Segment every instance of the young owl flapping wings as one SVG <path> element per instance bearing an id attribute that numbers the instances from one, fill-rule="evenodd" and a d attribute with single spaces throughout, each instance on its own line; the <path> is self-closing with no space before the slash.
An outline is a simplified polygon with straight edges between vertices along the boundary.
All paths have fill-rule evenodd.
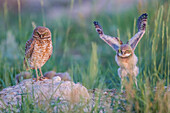
<path id="1" fill-rule="evenodd" d="M 149 16 L 145 13 L 138 18 L 137 22 L 138 32 L 125 44 L 123 44 L 123 43 L 119 38 L 110 36 L 104 34 L 103 30 L 99 23 L 96 21 L 94 21 L 94 23 L 96 30 L 98 33 L 100 38 L 104 41 L 116 51 L 116 54 L 115 59 L 120 68 L 118 70 L 118 74 L 121 79 L 121 92 L 123 88 L 123 80 L 125 76 L 130 75 L 134 78 L 136 86 L 137 86 L 137 82 L 136 77 L 137 76 L 139 72 L 139 68 L 136 66 L 138 59 L 134 52 L 137 45 L 143 36 L 145 32 L 147 21 L 147 16 Z"/>

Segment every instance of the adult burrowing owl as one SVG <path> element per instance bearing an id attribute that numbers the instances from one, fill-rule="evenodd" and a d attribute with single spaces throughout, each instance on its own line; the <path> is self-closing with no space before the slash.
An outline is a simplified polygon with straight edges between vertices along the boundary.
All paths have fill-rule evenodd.
<path id="1" fill-rule="evenodd" d="M 123 44 L 123 43 L 120 39 L 116 37 L 112 37 L 104 34 L 104 33 L 101 26 L 100 26 L 98 22 L 94 21 L 94 23 L 96 30 L 98 33 L 101 39 L 103 40 L 115 50 L 117 54 L 116 53 L 115 59 L 117 63 L 120 67 L 118 70 L 118 74 L 121 79 L 121 91 L 123 88 L 123 84 L 122 86 L 123 78 L 128 75 L 126 74 L 132 75 L 135 80 L 135 83 L 137 87 L 137 83 L 136 76 L 137 76 L 139 72 L 139 68 L 136 66 L 138 59 L 134 52 L 137 45 L 140 40 L 143 36 L 145 32 L 146 25 L 147 19 L 147 13 L 143 14 L 139 17 L 137 22 L 138 32 L 125 44 Z"/>
<path id="2" fill-rule="evenodd" d="M 41 68 L 51 56 L 52 54 L 53 49 L 51 37 L 51 33 L 49 29 L 48 28 L 39 26 L 40 27 L 36 27 L 33 32 L 32 37 L 31 39 L 26 42 L 25 49 L 25 53 L 24 64 L 25 64 L 27 69 L 29 69 L 30 66 L 31 69 L 35 69 L 36 73 L 36 81 L 40 80 L 39 79 L 38 73 L 37 69 L 39 69 L 41 75 L 40 79 L 44 78 L 42 73 Z M 27 65 L 28 63 L 29 65 L 29 66 Z"/>

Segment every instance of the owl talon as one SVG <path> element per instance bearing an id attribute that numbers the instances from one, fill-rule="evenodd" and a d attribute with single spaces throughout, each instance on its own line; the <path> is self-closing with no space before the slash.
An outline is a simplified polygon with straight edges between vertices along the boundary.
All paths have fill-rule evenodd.
<path id="1" fill-rule="evenodd" d="M 47 78 L 45 77 L 40 77 L 40 79 L 38 80 L 42 81 Z"/>
<path id="2" fill-rule="evenodd" d="M 40 79 L 45 79 L 45 77 L 40 77 Z"/>
<path id="3" fill-rule="evenodd" d="M 35 78 L 33 78 L 34 83 L 35 82 L 39 81 L 39 79 Z"/>
<path id="4" fill-rule="evenodd" d="M 43 81 L 43 79 L 41 78 L 38 80 Z"/>

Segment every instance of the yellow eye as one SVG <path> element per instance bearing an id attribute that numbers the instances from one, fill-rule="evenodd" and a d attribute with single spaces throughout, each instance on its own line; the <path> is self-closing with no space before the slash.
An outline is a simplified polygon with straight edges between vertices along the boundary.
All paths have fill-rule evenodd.
<path id="1" fill-rule="evenodd" d="M 119 48 L 118 52 L 121 53 L 121 50 Z"/>
<path id="2" fill-rule="evenodd" d="M 40 33 L 36 32 L 37 35 L 40 35 L 38 34 Z"/>
<path id="3" fill-rule="evenodd" d="M 43 34 L 44 35 L 48 34 L 47 33 L 47 32 Z"/>
<path id="4" fill-rule="evenodd" d="M 131 51 L 130 50 L 126 50 L 126 53 L 130 53 Z"/>

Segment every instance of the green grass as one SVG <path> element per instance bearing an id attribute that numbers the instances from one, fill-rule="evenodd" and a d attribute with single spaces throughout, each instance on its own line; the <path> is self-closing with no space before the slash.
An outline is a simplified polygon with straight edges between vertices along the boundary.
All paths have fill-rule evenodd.
<path id="1" fill-rule="evenodd" d="M 15 85 L 15 75 L 23 71 L 23 63 L 25 43 L 31 36 L 33 28 L 31 23 L 33 22 L 37 25 L 45 25 L 51 29 L 54 49 L 53 54 L 49 61 L 44 65 L 42 69 L 44 73 L 51 70 L 58 72 L 63 72 L 68 71 L 71 75 L 74 81 L 75 82 L 79 82 L 89 89 L 97 88 L 101 89 L 114 88 L 120 90 L 120 79 L 118 76 L 117 71 L 118 67 L 114 59 L 115 53 L 112 49 L 99 38 L 93 25 L 93 21 L 96 20 L 100 22 L 106 34 L 114 36 L 118 36 L 125 42 L 137 32 L 136 24 L 136 20 L 142 13 L 147 12 L 148 14 L 148 23 L 145 35 L 143 36 L 134 53 L 138 56 L 139 75 L 137 77 L 139 88 L 139 90 L 133 87 L 131 80 L 125 82 L 127 83 L 125 88 L 127 93 L 126 102 L 128 104 L 124 112 L 158 112 L 163 113 L 168 112 L 168 107 L 169 105 L 168 100 L 169 92 L 163 86 L 169 86 L 170 81 L 170 47 L 169 26 L 170 8 L 168 8 L 168 1 L 150 1 L 140 7 L 140 3 L 127 11 L 118 13 L 109 13 L 104 11 L 99 14 L 93 12 L 87 17 L 77 21 L 71 18 L 71 15 L 50 22 L 46 19 L 43 4 L 43 0 L 41 0 L 41 12 L 37 17 L 32 17 L 27 13 L 22 13 L 22 7 L 19 0 L 17 1 L 18 5 L 18 12 L 14 14 L 15 13 L 10 12 L 7 6 L 8 0 L 4 1 L 3 8 L 0 12 L 1 29 L 0 38 L 0 89 L 13 85 Z M 49 110 L 44 109 L 43 105 L 37 106 L 33 106 L 32 102 L 33 100 L 26 98 L 27 101 L 23 101 L 23 105 L 20 109 L 24 112 L 47 112 L 52 110 L 53 106 L 50 106 Z M 82 110 L 85 106 L 80 106 L 76 105 L 72 110 L 78 112 Z M 71 11 L 74 5 L 74 0 L 72 0 L 70 4 L 70 9 Z M 11 40 L 10 31 L 14 37 L 14 41 L 10 42 Z M 94 107 L 93 111 L 98 112 L 100 108 Z M 157 87 L 157 92 L 153 91 L 155 87 Z M 117 110 L 114 105 L 113 111 Z M 97 101 L 96 106 L 100 103 Z M 57 106 L 59 102 L 55 102 Z M 70 108 L 67 112 L 71 112 Z M 95 2 L 93 2 L 93 3 L 95 7 Z M 117 107 L 121 107 L 118 104 Z"/>

